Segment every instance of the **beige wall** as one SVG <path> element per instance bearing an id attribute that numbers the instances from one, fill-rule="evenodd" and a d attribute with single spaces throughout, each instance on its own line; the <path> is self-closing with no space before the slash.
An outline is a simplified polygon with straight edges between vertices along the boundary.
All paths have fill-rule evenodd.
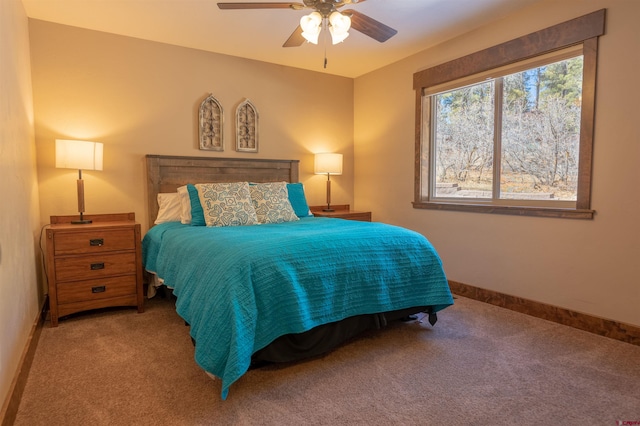
<path id="1" fill-rule="evenodd" d="M 30 25 L 36 137 L 42 222 L 47 224 L 49 215 L 77 213 L 75 182 L 77 171 L 54 168 L 54 142 L 56 138 L 96 140 L 105 144 L 104 172 L 84 172 L 87 213 L 133 211 L 146 230 L 146 187 L 144 171 L 144 154 L 256 158 L 300 159 L 300 179 L 305 185 L 310 204 L 323 204 L 325 197 L 325 177 L 313 175 L 313 152 L 343 152 L 345 174 L 333 179 L 332 196 L 334 203 L 352 203 L 353 196 L 353 80 L 271 64 L 81 29 L 31 19 Z M 221 153 L 198 150 L 197 113 L 200 104 L 211 92 L 223 106 L 225 151 Z M 259 112 L 259 153 L 235 153 L 235 107 L 246 98 L 250 99 Z"/>
<path id="2" fill-rule="evenodd" d="M 30 72 L 28 21 L 20 0 L 2 0 L 0 4 L 0 196 L 2 200 L 0 204 L 0 405 L 6 399 L 22 353 L 39 310 L 39 301 L 36 246 L 39 233 L 38 193 L 33 128 L 32 90 Z"/>
<path id="3" fill-rule="evenodd" d="M 355 79 L 355 206 L 373 210 L 375 219 L 408 227 L 426 235 L 441 254 L 449 279 L 484 288 L 639 326 L 640 322 L 640 175 L 640 136 L 637 104 L 640 92 L 635 82 L 640 68 L 640 42 L 637 19 L 640 15 L 640 2 L 631 0 L 549 0 L 496 23 L 440 45 L 387 67 Z M 414 115 L 415 94 L 412 88 L 412 76 L 415 72 L 602 8 L 607 8 L 606 34 L 600 40 L 593 171 L 592 206 L 597 212 L 594 220 L 588 221 L 422 210 L 413 209 Z"/>

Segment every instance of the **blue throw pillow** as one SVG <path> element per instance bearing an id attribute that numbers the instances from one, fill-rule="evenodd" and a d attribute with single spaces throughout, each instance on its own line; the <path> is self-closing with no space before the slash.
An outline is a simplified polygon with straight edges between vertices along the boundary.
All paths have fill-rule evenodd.
<path id="1" fill-rule="evenodd" d="M 193 226 L 206 226 L 203 209 L 201 205 L 197 189 L 193 184 L 188 184 L 187 187 L 190 199 L 191 209 L 191 217 L 192 215 L 191 224 Z"/>
<path id="2" fill-rule="evenodd" d="M 302 183 L 287 183 L 288 198 L 297 216 L 301 218 L 306 217 L 313 216 L 310 212 L 308 204 L 305 195 L 303 185 Z"/>

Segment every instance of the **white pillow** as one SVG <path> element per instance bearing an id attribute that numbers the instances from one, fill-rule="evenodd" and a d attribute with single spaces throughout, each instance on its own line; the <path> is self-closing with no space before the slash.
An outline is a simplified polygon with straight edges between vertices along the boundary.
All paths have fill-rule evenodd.
<path id="1" fill-rule="evenodd" d="M 180 199 L 181 210 L 180 219 L 181 223 L 186 225 L 191 224 L 192 217 L 191 212 L 191 205 L 189 193 L 186 185 L 179 187 L 176 189 Z"/>
<path id="2" fill-rule="evenodd" d="M 235 183 L 219 183 L 197 184 L 195 186 L 203 209 L 205 221 L 207 226 L 211 227 L 251 225 L 259 223 L 251 199 L 248 182 L 237 182 Z"/>
<path id="3" fill-rule="evenodd" d="M 167 222 L 179 222 L 181 219 L 181 208 L 180 199 L 178 193 L 158 193 L 157 198 L 159 209 L 157 217 L 154 224 L 159 224 Z"/>
<path id="4" fill-rule="evenodd" d="M 299 219 L 294 210 L 288 197 L 287 182 L 273 182 L 271 183 L 263 183 L 251 184 L 249 187 L 252 201 L 259 223 L 277 223 L 298 221 Z"/>

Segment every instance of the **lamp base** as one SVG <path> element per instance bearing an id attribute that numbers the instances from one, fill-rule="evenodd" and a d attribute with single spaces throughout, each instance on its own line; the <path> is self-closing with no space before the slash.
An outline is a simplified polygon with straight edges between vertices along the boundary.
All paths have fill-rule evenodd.
<path id="1" fill-rule="evenodd" d="M 80 191 L 81 185 L 78 186 L 79 190 L 78 194 L 79 206 L 79 218 L 80 219 L 71 221 L 70 223 L 76 225 L 89 224 L 93 223 L 91 219 L 85 219 L 84 214 L 84 194 L 82 190 L 82 194 Z M 80 180 L 77 182 L 81 182 Z"/>
<path id="2" fill-rule="evenodd" d="M 335 209 L 329 208 L 326 208 L 321 210 L 324 212 L 335 212 Z"/>

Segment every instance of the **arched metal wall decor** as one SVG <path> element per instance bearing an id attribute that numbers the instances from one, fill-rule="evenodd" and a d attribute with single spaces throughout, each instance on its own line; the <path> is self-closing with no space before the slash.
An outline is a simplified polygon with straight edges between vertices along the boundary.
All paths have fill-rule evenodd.
<path id="1" fill-rule="evenodd" d="M 201 104 L 199 110 L 199 146 L 201 150 L 224 151 L 223 128 L 223 111 L 222 107 L 215 97 L 211 93 Z"/>
<path id="2" fill-rule="evenodd" d="M 240 152 L 258 152 L 258 112 L 254 105 L 247 99 L 236 108 L 236 150 Z"/>

